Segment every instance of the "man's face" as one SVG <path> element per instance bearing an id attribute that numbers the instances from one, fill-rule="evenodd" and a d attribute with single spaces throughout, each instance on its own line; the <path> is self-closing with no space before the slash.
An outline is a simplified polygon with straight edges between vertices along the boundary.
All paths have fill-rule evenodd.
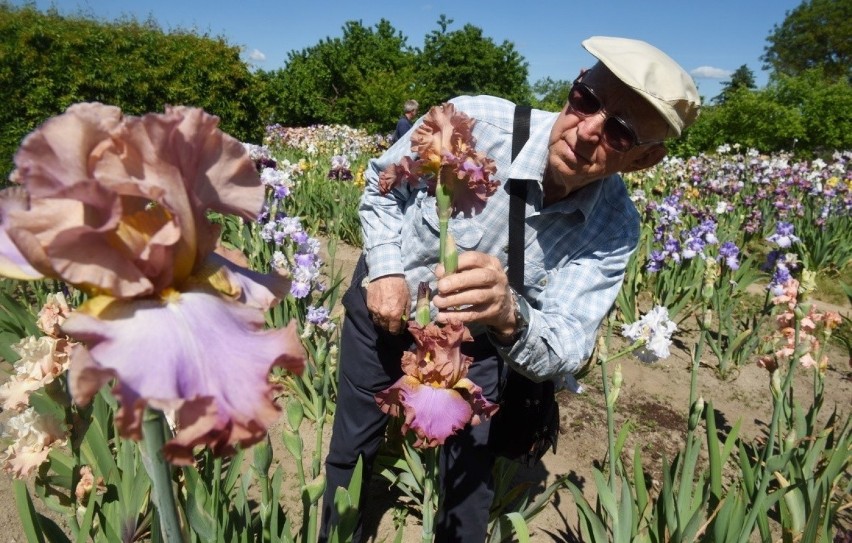
<path id="1" fill-rule="evenodd" d="M 582 73 L 582 83 L 588 86 L 601 101 L 605 111 L 583 117 L 575 113 L 566 104 L 552 128 L 549 141 L 549 154 L 546 175 L 545 191 L 549 196 L 559 198 L 594 181 L 617 172 L 628 172 L 650 167 L 665 156 L 665 147 L 657 144 L 639 145 L 625 152 L 615 151 L 603 141 L 603 133 L 606 116 L 618 116 L 629 124 L 636 133 L 639 141 L 651 141 L 664 139 L 668 129 L 667 124 L 656 110 L 634 91 L 625 85 L 600 64 L 593 69 Z"/>

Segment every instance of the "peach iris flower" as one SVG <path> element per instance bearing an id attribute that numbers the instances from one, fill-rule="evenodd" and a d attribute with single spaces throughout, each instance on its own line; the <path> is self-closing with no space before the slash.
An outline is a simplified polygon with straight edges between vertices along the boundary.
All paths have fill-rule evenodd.
<path id="1" fill-rule="evenodd" d="M 476 425 L 492 416 L 499 407 L 488 401 L 482 394 L 481 388 L 466 378 L 472 358 L 461 353 L 461 342 L 473 340 L 468 330 L 461 322 L 453 321 L 442 327 L 432 323 L 422 326 L 414 322 L 409 322 L 409 330 L 415 338 L 416 352 L 403 353 L 402 368 L 405 374 L 392 386 L 376 395 L 376 401 L 382 411 L 393 416 L 405 415 L 402 432 L 412 429 L 416 435 L 415 447 L 425 448 L 443 445 L 447 437 L 469 424 Z"/>
<path id="2" fill-rule="evenodd" d="M 411 148 L 420 158 L 405 157 L 397 164 L 391 165 L 380 174 L 379 183 L 380 193 L 385 194 L 404 181 L 415 186 L 421 177 L 426 177 L 428 193 L 434 195 L 437 182 L 446 183 L 452 193 L 453 217 L 460 213 L 469 217 L 481 211 L 487 200 L 496 190 L 499 182 L 490 178 L 497 171 L 494 161 L 475 149 L 475 138 L 471 135 L 475 120 L 464 113 L 456 110 L 454 104 L 447 103 L 431 108 L 411 136 Z"/>
<path id="3" fill-rule="evenodd" d="M 217 248 L 220 230 L 205 217 L 209 210 L 255 219 L 263 204 L 264 192 L 257 172 L 242 143 L 218 129 L 218 118 L 195 108 L 168 107 L 163 115 L 123 116 L 118 108 L 96 103 L 73 104 L 65 113 L 47 121 L 24 140 L 15 157 L 14 187 L 0 198 L 0 274 L 20 278 L 43 276 L 60 279 L 86 292 L 90 298 L 61 325 L 62 332 L 83 343 L 71 352 L 69 386 L 75 402 L 86 405 L 106 381 L 116 378 L 114 392 L 122 405 L 116 420 L 123 435 L 139 439 L 144 407 L 173 411 L 179 429 L 164 451 L 175 463 L 190 463 L 194 446 L 207 444 L 217 453 L 230 452 L 237 444 L 249 445 L 260 440 L 279 412 L 267 377 L 271 366 L 301 371 L 305 358 L 293 322 L 285 329 L 265 330 L 264 311 L 278 302 L 290 287 L 284 278 L 249 272 L 240 254 Z"/>

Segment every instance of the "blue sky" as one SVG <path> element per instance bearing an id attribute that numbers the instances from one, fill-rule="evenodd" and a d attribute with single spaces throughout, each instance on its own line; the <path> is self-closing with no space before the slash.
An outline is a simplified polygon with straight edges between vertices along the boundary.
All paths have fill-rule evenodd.
<path id="1" fill-rule="evenodd" d="M 226 38 L 229 43 L 243 48 L 243 58 L 262 69 L 276 69 L 284 66 L 288 52 L 309 47 L 328 37 L 340 37 L 345 21 L 358 20 L 371 27 L 383 17 L 407 37 L 409 46 L 422 47 L 425 35 L 436 29 L 441 13 L 454 21 L 449 30 L 458 29 L 469 22 L 497 43 L 510 40 L 528 63 L 530 83 L 545 77 L 569 80 L 594 61 L 579 43 L 591 35 L 621 36 L 642 39 L 664 50 L 694 76 L 700 92 L 707 99 L 716 96 L 732 71 L 745 64 L 753 71 L 759 88 L 768 82 L 760 60 L 769 32 L 802 0 L 603 0 L 581 1 L 441 0 L 418 2 L 375 0 L 245 0 L 226 2 L 212 0 L 34 0 L 39 10 L 54 6 L 63 14 L 78 13 L 110 21 L 127 14 L 143 20 L 152 17 L 164 30 L 183 28 Z M 12 4 L 21 5 L 28 0 L 12 0 Z"/>

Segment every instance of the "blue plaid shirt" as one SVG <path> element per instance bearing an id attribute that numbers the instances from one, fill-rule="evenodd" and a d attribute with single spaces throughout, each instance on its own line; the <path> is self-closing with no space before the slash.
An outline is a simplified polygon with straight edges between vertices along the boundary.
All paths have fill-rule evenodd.
<path id="1" fill-rule="evenodd" d="M 613 175 L 579 189 L 557 203 L 543 207 L 542 181 L 547 160 L 549 135 L 558 113 L 532 110 L 529 139 L 512 164 L 511 157 L 514 104 L 501 98 L 481 96 L 453 98 L 454 107 L 477 120 L 473 130 L 477 149 L 496 161 L 496 177 L 502 184 L 477 217 L 451 219 L 449 229 L 460 251 L 475 250 L 494 255 L 507 267 L 509 199 L 508 178 L 531 179 L 526 206 L 524 286 L 520 302 L 528 305 L 530 320 L 528 328 L 515 344 L 504 347 L 495 343 L 502 357 L 515 369 L 536 380 L 552 378 L 573 389 L 577 386 L 571 375 L 583 367 L 593 349 L 598 328 L 619 291 L 629 257 L 639 242 L 639 217 L 620 177 Z M 416 190 L 404 185 L 383 196 L 378 192 L 378 173 L 411 152 L 410 137 L 420 122 L 379 158 L 371 161 L 366 173 L 366 188 L 359 208 L 370 280 L 392 274 L 405 274 L 414 301 L 420 281 L 435 283 L 434 269 L 438 262 L 439 224 L 434 197 L 427 196 L 425 187 Z M 484 328 L 470 327 L 473 335 Z"/>

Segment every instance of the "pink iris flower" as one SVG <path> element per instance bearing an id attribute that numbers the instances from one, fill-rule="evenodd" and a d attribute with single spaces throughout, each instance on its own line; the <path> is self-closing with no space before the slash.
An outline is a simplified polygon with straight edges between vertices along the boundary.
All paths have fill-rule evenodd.
<path id="1" fill-rule="evenodd" d="M 437 182 L 446 183 L 452 193 L 453 217 L 460 213 L 468 217 L 480 212 L 488 199 L 496 190 L 499 182 L 490 178 L 497 171 L 494 161 L 475 149 L 475 138 L 471 135 L 475 120 L 464 113 L 456 111 L 452 102 L 431 108 L 411 136 L 411 148 L 420 158 L 404 157 L 400 163 L 391 165 L 380 174 L 379 185 L 381 193 L 385 194 L 404 181 L 415 186 L 421 177 L 426 177 L 428 193 L 434 196 Z"/>
<path id="2" fill-rule="evenodd" d="M 452 321 L 443 327 L 430 322 L 425 327 L 410 321 L 408 327 L 416 342 L 416 352 L 403 353 L 402 368 L 405 374 L 392 386 L 376 395 L 376 401 L 382 411 L 393 416 L 405 415 L 402 433 L 412 429 L 416 435 L 415 447 L 428 448 L 444 444 L 446 438 L 469 424 L 476 425 L 492 416 L 499 407 L 488 401 L 482 394 L 481 388 L 465 377 L 473 358 L 462 354 L 460 349 L 462 341 L 472 341 L 471 335 L 461 322 Z"/>
<path id="3" fill-rule="evenodd" d="M 147 406 L 174 413 L 178 433 L 165 447 L 165 454 L 174 463 L 190 463 L 195 446 L 206 445 L 219 454 L 260 441 L 279 413 L 267 375 L 274 365 L 299 373 L 304 365 L 304 354 L 293 323 L 282 329 L 265 329 L 264 312 L 290 290 L 286 278 L 250 272 L 241 254 L 218 246 L 220 229 L 206 218 L 209 210 L 254 219 L 262 208 L 265 190 L 243 144 L 218 129 L 218 118 L 195 108 L 168 107 L 163 115 L 123 116 L 119 108 L 96 103 L 72 105 L 65 113 L 51 119 L 25 138 L 15 157 L 16 170 L 11 179 L 20 184 L 0 195 L 0 274 L 17 278 L 53 277 L 64 281 L 88 293 L 88 300 L 61 324 L 62 332 L 83 343 L 71 351 L 69 386 L 75 402 L 85 405 L 111 378 L 121 406 L 116 418 L 121 435 L 140 439 L 143 408 Z"/>

